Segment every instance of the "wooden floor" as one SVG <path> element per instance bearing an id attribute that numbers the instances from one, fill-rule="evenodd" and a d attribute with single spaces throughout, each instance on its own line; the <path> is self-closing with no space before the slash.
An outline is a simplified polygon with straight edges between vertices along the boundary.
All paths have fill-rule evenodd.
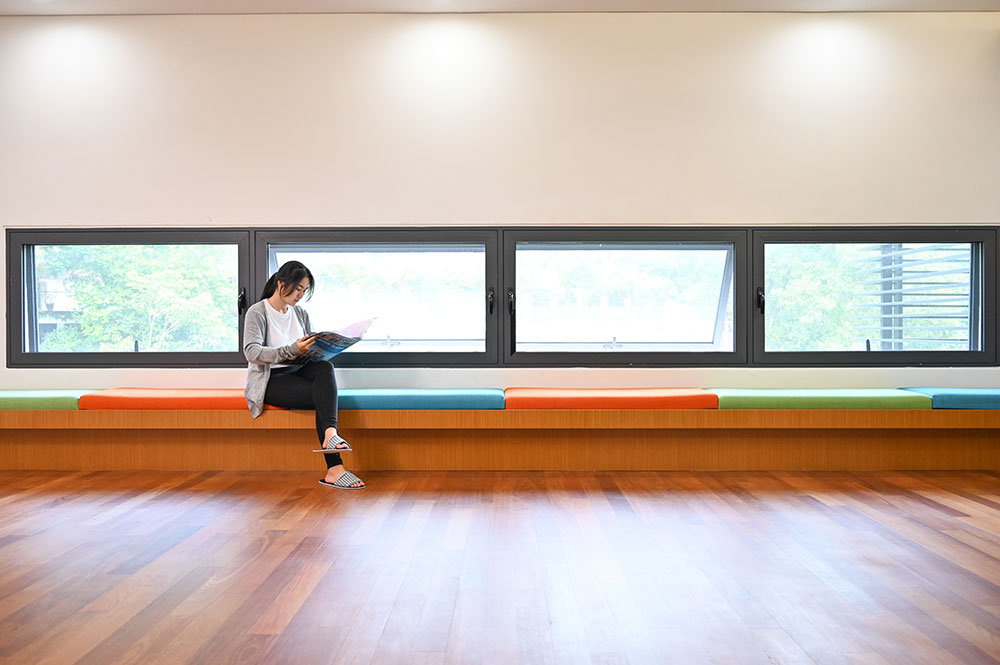
<path id="1" fill-rule="evenodd" d="M 981 472 L 739 472 L 709 473 L 462 472 L 368 473 L 368 490 L 353 493 L 322 488 L 312 472 L 80 472 L 0 472 L 0 662 L 37 665 L 409 663 L 601 663 L 917 665 L 1000 662 L 1000 474 Z"/>

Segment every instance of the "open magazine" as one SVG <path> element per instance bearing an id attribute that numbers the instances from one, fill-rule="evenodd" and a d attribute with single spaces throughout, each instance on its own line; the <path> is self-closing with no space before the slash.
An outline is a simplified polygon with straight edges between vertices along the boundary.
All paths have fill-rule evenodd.
<path id="1" fill-rule="evenodd" d="M 290 360 L 289 364 L 297 365 L 320 360 L 329 360 L 354 344 L 360 341 L 365 332 L 374 320 L 372 318 L 356 322 L 340 330 L 314 333 L 316 339 L 312 346 L 302 354 Z"/>

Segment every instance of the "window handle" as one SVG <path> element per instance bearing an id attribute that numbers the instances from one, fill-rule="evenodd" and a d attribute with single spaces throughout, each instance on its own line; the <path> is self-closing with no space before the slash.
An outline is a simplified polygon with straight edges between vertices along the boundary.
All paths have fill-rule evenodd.
<path id="1" fill-rule="evenodd" d="M 508 308 L 509 314 L 513 317 L 515 310 L 515 298 L 513 290 L 509 289 L 507 294 Z"/>
<path id="2" fill-rule="evenodd" d="M 241 315 L 246 311 L 247 307 L 247 297 L 245 288 L 241 288 L 237 298 L 238 313 Z"/>
<path id="3" fill-rule="evenodd" d="M 492 315 L 494 311 L 494 305 L 495 295 L 494 290 L 491 286 L 487 291 L 487 302 L 488 314 Z"/>
<path id="4" fill-rule="evenodd" d="M 762 315 L 765 311 L 765 296 L 763 287 L 757 287 L 756 292 L 756 303 L 759 310 Z"/>

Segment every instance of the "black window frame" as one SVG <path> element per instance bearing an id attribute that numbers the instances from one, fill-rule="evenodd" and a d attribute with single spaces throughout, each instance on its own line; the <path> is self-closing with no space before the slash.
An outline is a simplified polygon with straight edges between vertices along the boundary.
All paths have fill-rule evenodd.
<path id="1" fill-rule="evenodd" d="M 245 305 L 240 302 L 240 297 L 252 282 L 253 268 L 251 261 L 252 232 L 247 229 L 157 229 L 124 228 L 74 230 L 52 229 L 7 229 L 7 368 L 136 368 L 246 367 L 246 360 L 243 354 L 243 325 Z M 31 304 L 35 303 L 34 290 L 33 262 L 27 260 L 25 249 L 40 245 L 192 245 L 218 244 L 238 245 L 238 288 L 233 297 L 237 304 L 238 349 L 232 352 L 52 352 L 23 351 L 25 326 L 36 314 Z"/>
<path id="2" fill-rule="evenodd" d="M 492 313 L 487 306 L 486 353 L 346 353 L 337 360 L 339 367 L 457 367 L 857 367 L 975 367 L 1000 365 L 997 318 L 1000 308 L 997 259 L 1000 254 L 1000 225 L 974 226 L 800 227 L 656 227 L 485 226 L 389 227 L 247 227 L 151 229 L 147 228 L 58 229 L 7 228 L 7 368 L 222 368 L 247 366 L 242 351 L 244 307 L 255 301 L 267 277 L 268 243 L 349 242 L 401 243 L 486 242 L 485 298 L 494 297 Z M 733 244 L 733 303 L 734 351 L 728 352 L 559 353 L 514 351 L 516 315 L 516 271 L 514 248 L 519 240 L 562 242 L 725 242 Z M 981 271 L 982 351 L 811 352 L 764 352 L 763 320 L 756 302 L 756 288 L 764 285 L 763 244 L 775 242 L 981 242 Z M 24 246 L 44 244 L 205 244 L 214 242 L 239 245 L 239 285 L 245 301 L 239 308 L 239 352 L 40 353 L 23 351 L 25 279 Z M 513 317 L 508 305 L 508 294 L 513 295 Z"/>
<path id="3" fill-rule="evenodd" d="M 484 299 L 486 316 L 485 327 L 486 347 L 484 352 L 351 352 L 338 355 L 334 362 L 337 367 L 495 367 L 498 363 L 500 340 L 498 289 L 499 271 L 499 232 L 495 227 L 401 228 L 367 228 L 312 229 L 291 231 L 287 229 L 261 229 L 256 232 L 254 263 L 257 269 L 251 304 L 256 301 L 269 275 L 268 257 L 270 244 L 344 243 L 401 244 L 417 244 L 426 243 L 431 245 L 483 243 L 485 247 Z"/>
<path id="4" fill-rule="evenodd" d="M 643 367 L 742 366 L 747 364 L 747 297 L 746 280 L 741 278 L 747 271 L 749 231 L 745 229 L 720 227 L 692 228 L 634 227 L 603 227 L 537 228 L 506 229 L 502 230 L 503 250 L 504 353 L 502 361 L 505 366 L 536 367 Z M 733 351 L 612 352 L 545 352 L 516 350 L 516 246 L 517 242 L 533 242 L 682 243 L 733 244 L 733 278 L 732 291 L 734 344 Z"/>
<path id="5" fill-rule="evenodd" d="M 997 320 L 998 304 L 997 271 L 998 239 L 997 227 L 897 227 L 810 228 L 790 227 L 752 230 L 752 260 L 751 289 L 753 296 L 751 366 L 786 367 L 964 367 L 997 365 Z M 803 352 L 765 351 L 765 323 L 767 296 L 764 256 L 765 244 L 791 244 L 838 243 L 981 243 L 980 265 L 972 265 L 973 275 L 978 273 L 979 303 L 981 310 L 982 349 L 978 351 L 807 351 Z M 762 289 L 763 301 L 758 296 Z"/>

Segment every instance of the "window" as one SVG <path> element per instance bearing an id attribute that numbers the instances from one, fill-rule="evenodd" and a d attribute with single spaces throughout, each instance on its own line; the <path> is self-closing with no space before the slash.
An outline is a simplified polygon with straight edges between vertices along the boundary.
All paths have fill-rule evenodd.
<path id="1" fill-rule="evenodd" d="M 608 364 L 621 365 L 636 364 L 741 362 L 742 345 L 736 336 L 737 306 L 735 275 L 744 263 L 745 232 L 706 232 L 622 230 L 505 231 L 507 292 L 510 338 L 510 359 L 514 362 Z"/>
<path id="2" fill-rule="evenodd" d="M 337 357 L 340 367 L 449 367 L 888 366 L 997 366 L 997 259 L 999 226 L 985 227 L 790 228 L 557 228 L 189 229 L 7 230 L 7 355 L 9 367 L 246 367 L 242 346 L 243 310 L 257 299 L 268 276 L 287 260 L 301 260 L 314 273 L 318 287 L 306 307 L 317 330 L 334 329 L 375 316 L 364 340 Z"/>
<path id="3" fill-rule="evenodd" d="M 8 303 L 19 334 L 9 339 L 8 358 L 11 366 L 171 366 L 197 363 L 242 364 L 239 300 L 241 284 L 249 284 L 247 263 L 249 236 L 246 232 L 79 232 L 10 232 L 8 242 L 10 266 L 21 266 L 15 300 Z"/>
<path id="4" fill-rule="evenodd" d="M 942 364 L 996 361 L 992 332 L 995 308 L 995 279 L 984 279 L 984 274 L 995 275 L 995 231 L 991 229 L 959 230 L 897 230 L 817 231 L 756 231 L 755 248 L 757 254 L 757 328 L 760 334 L 755 360 L 815 364 Z"/>
<path id="5" fill-rule="evenodd" d="M 297 260 L 308 266 L 318 286 L 311 300 L 305 304 L 315 329 L 339 329 L 355 321 L 376 317 L 363 340 L 340 355 L 337 365 L 459 363 L 480 363 L 496 359 L 496 314 L 495 293 L 496 231 L 397 231 L 315 232 L 306 239 L 300 234 L 264 233 L 261 247 L 266 248 L 267 275 L 262 275 L 261 282 L 288 260 Z"/>

